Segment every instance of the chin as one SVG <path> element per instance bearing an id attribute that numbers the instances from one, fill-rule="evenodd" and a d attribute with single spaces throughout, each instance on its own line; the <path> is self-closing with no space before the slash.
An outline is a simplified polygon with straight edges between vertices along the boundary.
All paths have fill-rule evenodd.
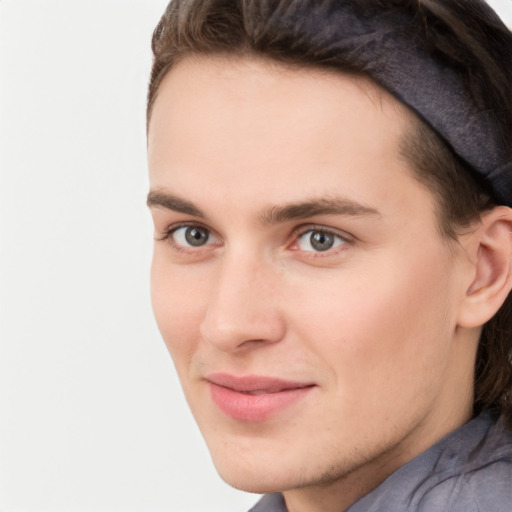
<path id="1" fill-rule="evenodd" d="M 216 453 L 212 450 L 212 458 L 217 471 L 222 479 L 230 486 L 243 491 L 258 494 L 263 494 L 282 491 L 293 486 L 293 476 L 286 466 L 285 461 L 280 457 L 273 457 L 270 462 L 268 455 L 262 457 L 260 453 L 256 453 L 251 456 L 246 454 L 242 455 L 236 448 L 231 448 L 224 446 L 223 453 Z"/>
<path id="2" fill-rule="evenodd" d="M 220 474 L 221 478 L 229 485 L 234 488 L 245 492 L 257 494 L 267 494 L 284 491 L 281 486 L 276 486 L 275 483 L 265 482 L 266 478 L 262 479 L 261 475 L 250 479 L 242 479 L 237 477 L 233 479 L 224 478 L 223 474 Z"/>
<path id="3" fill-rule="evenodd" d="M 257 471 L 241 471 L 223 470 L 222 468 L 218 471 L 220 476 L 227 484 L 236 489 L 250 493 L 261 494 L 280 492 L 294 486 L 289 482 L 282 481 L 272 470 L 264 469 Z"/>
<path id="4" fill-rule="evenodd" d="M 224 453 L 212 453 L 213 462 L 221 478 L 232 487 L 249 493 L 264 494 L 279 492 L 300 488 L 317 483 L 323 483 L 324 477 L 329 476 L 328 481 L 333 474 L 329 470 L 327 476 L 323 468 L 313 467 L 296 457 L 291 457 L 284 453 L 255 450 L 251 456 L 242 455 L 235 449 L 226 454 L 229 449 L 224 445 Z M 339 467 L 336 476 L 340 476 Z"/>

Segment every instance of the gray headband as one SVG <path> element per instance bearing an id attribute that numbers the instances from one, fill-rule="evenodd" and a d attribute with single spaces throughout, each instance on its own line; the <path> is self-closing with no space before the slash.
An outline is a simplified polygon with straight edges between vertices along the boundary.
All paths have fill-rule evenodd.
<path id="1" fill-rule="evenodd" d="M 512 206 L 512 163 L 503 142 L 500 132 L 492 115 L 478 108 L 456 73 L 450 68 L 430 55 L 411 34 L 411 20 L 394 9 L 375 16 L 366 15 L 365 10 L 357 13 L 352 6 L 337 2 L 307 2 L 296 0 L 287 12 L 276 13 L 269 19 L 269 24 L 277 24 L 300 45 L 305 34 L 308 41 L 318 41 L 318 48 L 326 48 L 333 61 L 348 55 L 349 61 L 359 63 L 363 71 L 416 113 L 445 140 L 455 153 L 479 176 L 484 178 L 492 190 L 494 199 L 501 204 Z M 489 7 L 489 14 L 495 21 L 498 17 Z"/>

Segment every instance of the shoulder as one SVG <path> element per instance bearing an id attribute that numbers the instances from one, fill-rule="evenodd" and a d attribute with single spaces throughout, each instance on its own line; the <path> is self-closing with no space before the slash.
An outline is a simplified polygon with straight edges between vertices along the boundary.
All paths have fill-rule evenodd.
<path id="1" fill-rule="evenodd" d="M 419 496 L 416 511 L 421 512 L 443 511 L 458 512 L 510 512 L 512 508 L 512 455 L 507 459 L 497 460 L 474 470 L 451 476 L 437 483 Z"/>
<path id="2" fill-rule="evenodd" d="M 463 462 L 437 474 L 416 494 L 417 506 L 413 508 L 420 512 L 444 511 L 457 512 L 510 512 L 512 508 L 512 437 L 499 422 L 492 428 L 487 437 L 483 439 L 475 449 L 470 452 Z"/>
<path id="3" fill-rule="evenodd" d="M 350 512 L 512 512 L 512 434 L 505 429 L 502 421 L 488 413 L 484 413 L 450 434 L 426 451 L 399 469 L 374 490 L 359 500 L 349 508 Z"/>

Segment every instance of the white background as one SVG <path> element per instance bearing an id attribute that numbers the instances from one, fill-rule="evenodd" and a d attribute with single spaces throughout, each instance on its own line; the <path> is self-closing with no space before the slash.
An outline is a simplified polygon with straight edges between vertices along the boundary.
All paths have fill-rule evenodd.
<path id="1" fill-rule="evenodd" d="M 181 394 L 172 364 L 155 326 L 150 308 L 148 279 L 151 247 L 151 224 L 145 205 L 147 186 L 145 154 L 145 94 L 151 59 L 149 44 L 151 33 L 167 0 L 0 0 L 0 512 L 154 512 L 243 512 L 258 498 L 232 489 L 219 479 Z M 512 26 L 512 0 L 494 0 L 493 4 Z"/>

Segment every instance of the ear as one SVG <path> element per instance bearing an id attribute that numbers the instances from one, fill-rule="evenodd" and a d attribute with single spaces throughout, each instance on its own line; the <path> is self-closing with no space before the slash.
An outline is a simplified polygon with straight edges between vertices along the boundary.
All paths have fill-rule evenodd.
<path id="1" fill-rule="evenodd" d="M 482 326 L 495 315 L 505 300 L 512 287 L 512 209 L 504 206 L 499 206 L 484 214 L 479 225 L 475 231 L 469 235 L 472 239 L 470 243 L 470 256 L 474 264 L 473 269 L 474 273 L 472 281 L 468 288 L 459 312 L 459 326 L 471 328 Z"/>

